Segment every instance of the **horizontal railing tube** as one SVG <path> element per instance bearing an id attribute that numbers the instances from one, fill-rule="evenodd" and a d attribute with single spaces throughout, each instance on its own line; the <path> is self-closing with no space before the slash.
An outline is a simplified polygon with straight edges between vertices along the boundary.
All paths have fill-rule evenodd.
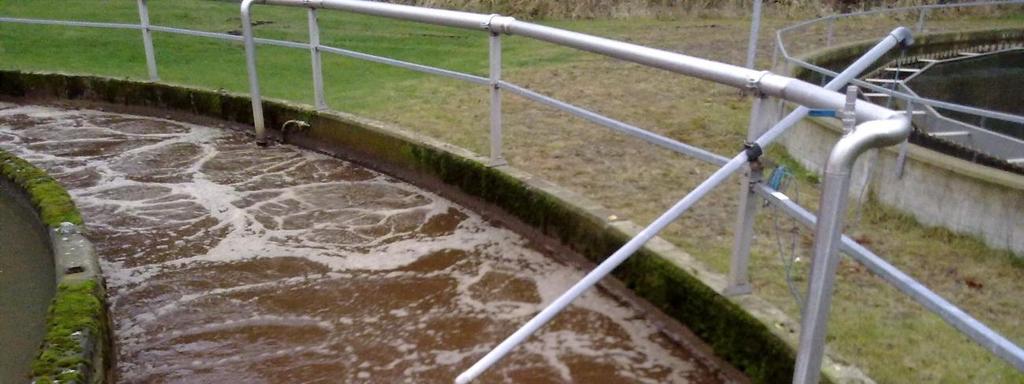
<path id="1" fill-rule="evenodd" d="M 70 21 L 64 20 L 32 19 L 4 17 L 0 17 L 0 22 L 5 23 L 31 24 L 40 25 L 53 25 L 79 27 L 115 29 L 128 29 L 139 30 L 143 29 L 143 25 L 137 24 L 116 23 L 102 22 Z"/>
<path id="2" fill-rule="evenodd" d="M 705 150 L 640 128 L 599 114 L 585 109 L 501 80 L 500 85 L 502 89 L 525 98 L 569 113 L 591 122 L 675 152 L 712 164 L 720 166 L 728 162 L 728 158 Z"/>
<path id="3" fill-rule="evenodd" d="M 492 16 L 465 12 L 378 2 L 359 0 L 254 0 L 255 3 L 271 5 L 295 6 L 342 10 L 357 13 L 395 19 L 468 29 L 475 29 L 479 30 L 486 29 L 488 23 Z"/>
<path id="4" fill-rule="evenodd" d="M 263 4 L 334 9 L 358 13 L 466 29 L 472 29 L 523 36 L 559 45 L 596 53 L 619 59 L 744 89 L 752 88 L 768 96 L 777 97 L 814 108 L 828 108 L 837 109 L 844 105 L 843 96 L 814 85 L 788 77 L 714 61 L 638 45 L 521 21 L 497 15 L 486 15 L 386 3 L 351 0 L 244 0 L 242 6 L 245 15 L 253 4 Z M 859 103 L 857 110 L 858 119 L 865 121 L 889 118 L 893 111 L 868 103 Z M 251 28 L 243 28 L 243 32 L 251 33 Z"/>

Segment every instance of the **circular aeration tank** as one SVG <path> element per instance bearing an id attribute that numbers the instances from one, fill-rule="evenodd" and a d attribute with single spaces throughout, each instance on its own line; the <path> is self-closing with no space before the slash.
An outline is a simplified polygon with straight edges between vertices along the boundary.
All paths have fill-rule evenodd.
<path id="1" fill-rule="evenodd" d="M 1017 49 L 938 63 L 929 67 L 908 81 L 907 85 L 922 97 L 950 102 L 963 105 L 1024 116 L 1024 105 L 1021 101 L 1021 95 L 1024 95 L 1024 49 Z M 960 121 L 1024 140 L 1024 125 L 992 119 L 982 120 L 978 117 L 948 110 L 939 110 L 941 114 Z"/>

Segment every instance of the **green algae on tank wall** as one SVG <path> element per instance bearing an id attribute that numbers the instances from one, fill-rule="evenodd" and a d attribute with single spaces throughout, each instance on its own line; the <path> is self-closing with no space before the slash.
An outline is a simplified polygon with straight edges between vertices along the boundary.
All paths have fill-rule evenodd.
<path id="1" fill-rule="evenodd" d="M 83 223 L 82 219 L 66 191 L 55 181 L 43 171 L 33 166 L 26 161 L 4 151 L 0 149 L 0 176 L 13 182 L 27 193 L 39 212 L 43 223 L 51 227 L 58 227 L 63 221 L 78 225 Z"/>
<path id="2" fill-rule="evenodd" d="M 45 338 L 45 348 L 32 363 L 31 372 L 37 384 L 53 382 L 71 382 L 82 383 L 87 380 L 87 373 L 93 361 L 89 353 L 82 353 L 83 340 L 90 340 L 89 335 L 101 335 L 106 333 L 106 322 L 104 317 L 96 315 L 103 313 L 98 284 L 94 280 L 75 283 L 62 283 L 58 289 L 58 294 L 50 308 Z"/>

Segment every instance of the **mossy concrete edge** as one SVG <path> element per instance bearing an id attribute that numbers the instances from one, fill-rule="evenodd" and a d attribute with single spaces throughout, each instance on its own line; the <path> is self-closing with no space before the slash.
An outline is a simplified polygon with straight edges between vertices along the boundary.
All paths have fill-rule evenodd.
<path id="1" fill-rule="evenodd" d="M 557 240 L 594 262 L 603 260 L 640 231 L 641 227 L 629 221 L 616 219 L 599 204 L 511 166 L 488 167 L 486 158 L 461 148 L 378 122 L 335 111 L 317 111 L 310 106 L 265 99 L 263 107 L 269 137 L 366 165 L 440 193 L 460 203 L 477 208 L 472 201 L 481 201 L 504 212 L 540 234 Z M 715 353 L 745 373 L 756 383 L 791 382 L 798 324 L 777 308 L 753 295 L 731 299 L 721 294 L 726 285 L 724 277 L 663 239 L 656 239 L 617 269 L 614 275 L 629 288 L 667 314 L 682 322 L 711 346 Z M 22 98 L 67 99 L 183 112 L 247 125 L 252 123 L 250 100 L 247 96 L 177 85 L 80 75 L 0 71 L 0 94 Z M 827 382 L 873 382 L 856 368 L 826 357 L 823 371 Z M 277 130 L 288 120 L 301 120 L 309 123 L 310 127 L 294 131 Z"/>
<path id="2" fill-rule="evenodd" d="M 84 221 L 66 190 L 43 170 L 8 152 L 0 150 L 0 178 L 21 193 L 32 203 L 41 225 L 47 229 L 55 270 L 56 292 L 48 311 L 45 338 L 31 367 L 32 382 L 40 384 L 52 382 L 105 383 L 112 360 L 109 326 L 106 310 L 104 284 L 93 244 L 76 230 Z"/>

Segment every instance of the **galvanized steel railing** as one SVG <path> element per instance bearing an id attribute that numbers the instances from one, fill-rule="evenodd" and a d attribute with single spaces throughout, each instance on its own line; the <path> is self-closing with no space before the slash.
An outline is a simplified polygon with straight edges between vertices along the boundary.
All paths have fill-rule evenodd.
<path id="1" fill-rule="evenodd" d="M 641 140 L 722 167 L 523 327 L 458 378 L 458 382 L 471 381 L 611 271 L 714 188 L 743 167 L 749 170 L 741 190 L 742 200 L 737 218 L 736 244 L 730 274 L 730 292 L 735 294 L 747 292 L 747 263 L 755 209 L 754 194 L 758 194 L 805 224 L 814 224 L 817 218 L 782 194 L 759 182 L 761 150 L 814 108 L 844 112 L 851 132 L 838 143 L 827 171 L 825 193 L 822 197 L 822 207 L 833 207 L 828 216 L 819 221 L 815 260 L 824 269 L 812 276 L 811 293 L 818 296 L 819 316 L 805 316 L 795 382 L 810 383 L 818 379 L 825 326 L 834 272 L 824 268 L 838 260 L 837 248 L 848 253 L 887 281 L 945 319 L 974 340 L 1024 372 L 1024 351 L 932 292 L 839 232 L 849 175 L 848 166 L 865 148 L 889 145 L 904 140 L 909 131 L 909 118 L 904 114 L 866 102 L 847 102 L 845 95 L 834 93 L 894 46 L 908 41 L 909 33 L 904 29 L 897 29 L 823 88 L 780 75 L 520 21 L 513 18 L 354 0 L 243 0 L 241 8 L 244 36 L 150 25 L 146 0 L 138 0 L 140 24 L 1 18 L 0 22 L 141 30 L 150 81 L 160 80 L 151 35 L 153 31 L 241 42 L 245 45 L 257 142 L 265 145 L 266 140 L 255 54 L 256 45 L 272 45 L 310 51 L 315 105 L 322 110 L 328 108 L 324 95 L 321 54 L 325 52 L 460 80 L 490 87 L 490 164 L 497 166 L 505 163 L 501 153 L 501 90 L 505 90 L 522 97 L 547 105 Z M 750 91 L 755 94 L 746 148 L 730 159 L 501 80 L 501 34 L 523 36 L 707 80 Z M 489 34 L 489 74 L 485 77 L 322 45 L 316 15 L 317 9 L 334 9 L 377 16 L 481 31 Z M 301 42 L 255 38 L 248 13 L 255 3 L 308 8 L 309 42 Z M 804 106 L 772 125 L 768 96 L 787 100 Z M 854 128 L 854 121 L 863 122 Z"/>
<path id="2" fill-rule="evenodd" d="M 999 0 L 925 5 L 896 8 L 883 8 L 864 11 L 830 15 L 800 22 L 776 31 L 772 61 L 773 67 L 777 67 L 780 59 L 788 65 L 804 68 L 820 75 L 823 80 L 836 76 L 836 72 L 808 62 L 794 51 L 793 43 L 802 40 L 811 40 L 817 42 L 823 38 L 825 47 L 857 41 L 836 42 L 836 24 L 848 20 L 852 22 L 862 17 L 875 16 L 891 19 L 916 19 L 915 33 L 934 32 L 928 30 L 928 13 L 945 10 L 1000 6 L 1015 7 L 1024 5 L 1024 0 Z M 909 79 L 902 79 L 881 84 L 856 78 L 852 83 L 862 88 L 867 93 L 886 97 L 889 105 L 894 101 L 903 105 L 922 114 L 940 114 L 936 109 L 953 111 L 975 117 L 979 120 L 996 120 L 1024 127 L 1024 116 L 990 110 L 921 97 L 907 88 L 903 82 Z M 953 141 L 1013 164 L 1024 164 L 1024 140 L 1005 135 L 979 127 L 962 128 L 957 131 L 968 130 L 967 140 L 957 139 Z M 948 136 L 937 135 L 943 139 L 950 140 Z M 817 49 L 821 44 L 809 44 Z"/>

